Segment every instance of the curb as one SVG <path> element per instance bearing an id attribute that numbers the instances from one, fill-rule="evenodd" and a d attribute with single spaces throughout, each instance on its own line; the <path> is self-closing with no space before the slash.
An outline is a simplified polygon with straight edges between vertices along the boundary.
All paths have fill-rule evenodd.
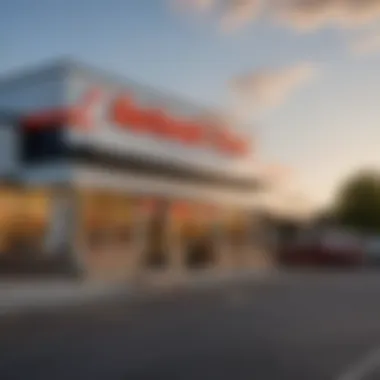
<path id="1" fill-rule="evenodd" d="M 266 279 L 277 273 L 277 270 L 262 270 L 260 271 L 247 271 L 236 273 L 215 273 L 205 272 L 194 275 L 172 276 L 164 276 L 156 278 L 146 278 L 142 279 L 137 283 L 127 283 L 115 285 L 97 284 L 91 284 L 85 285 L 74 283 L 66 283 L 54 289 L 54 283 L 39 284 L 40 289 L 32 286 L 30 289 L 17 289 L 18 283 L 12 288 L 10 285 L 8 291 L 0 286 L 0 316 L 53 309 L 67 306 L 72 307 L 94 303 L 98 301 L 124 297 L 131 300 L 149 297 L 154 297 L 175 292 L 215 289 L 223 285 L 236 284 L 247 281 Z M 45 288 L 50 285 L 49 289 Z"/>
<path id="2" fill-rule="evenodd" d="M 9 295 L 2 295 L 0 302 L 0 316 L 30 312 L 57 308 L 67 306 L 77 306 L 85 303 L 89 303 L 119 294 L 128 294 L 128 288 L 124 286 L 123 288 L 119 287 L 105 286 L 98 287 L 92 286 L 84 287 L 77 284 L 73 283 L 59 289 L 49 289 L 41 291 L 41 289 L 36 289 L 32 287 L 29 291 L 13 289 Z"/>

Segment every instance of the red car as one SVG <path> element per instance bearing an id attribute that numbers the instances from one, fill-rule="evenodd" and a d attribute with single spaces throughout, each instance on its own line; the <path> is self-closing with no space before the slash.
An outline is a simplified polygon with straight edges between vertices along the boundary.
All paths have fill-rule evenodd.
<path id="1" fill-rule="evenodd" d="M 354 267 L 362 265 L 364 261 L 364 250 L 360 238 L 346 232 L 338 231 L 323 232 L 304 235 L 292 243 L 288 244 L 280 249 L 279 258 L 280 264 L 288 266 L 294 266 L 327 267 L 331 266 L 338 267 Z"/>

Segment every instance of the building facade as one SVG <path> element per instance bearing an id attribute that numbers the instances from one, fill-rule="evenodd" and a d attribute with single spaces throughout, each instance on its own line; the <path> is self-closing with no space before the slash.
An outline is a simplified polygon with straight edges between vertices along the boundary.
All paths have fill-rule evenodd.
<path id="1" fill-rule="evenodd" d="M 204 109 L 84 65 L 71 62 L 58 62 L 0 80 L 0 207 L 0 252 L 4 262 L 59 262 L 60 268 L 68 268 L 89 278 L 123 279 L 139 271 L 182 271 L 194 268 L 215 267 L 236 268 L 262 264 L 266 259 L 258 245 L 255 210 L 259 204 L 262 183 L 255 169 L 254 152 L 248 138 L 239 135 Z"/>

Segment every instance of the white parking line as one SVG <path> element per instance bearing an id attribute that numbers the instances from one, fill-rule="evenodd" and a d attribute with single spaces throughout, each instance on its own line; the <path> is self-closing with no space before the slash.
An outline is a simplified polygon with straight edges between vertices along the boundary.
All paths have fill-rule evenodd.
<path id="1" fill-rule="evenodd" d="M 339 380 L 365 380 L 365 377 L 371 375 L 376 369 L 380 367 L 380 348 L 377 348 L 369 353 L 359 361 L 357 362 L 336 379 Z"/>

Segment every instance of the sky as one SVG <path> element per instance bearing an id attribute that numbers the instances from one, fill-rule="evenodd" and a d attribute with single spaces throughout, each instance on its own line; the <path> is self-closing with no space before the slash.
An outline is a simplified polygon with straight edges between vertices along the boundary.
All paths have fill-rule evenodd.
<path id="1" fill-rule="evenodd" d="M 317 204 L 324 204 L 332 199 L 337 187 L 346 176 L 361 168 L 380 166 L 380 155 L 378 151 L 380 140 L 380 0 L 80 0 L 0 0 L 0 74 L 61 57 L 71 57 L 179 95 L 203 105 L 217 108 L 237 121 L 234 126 L 253 136 L 257 161 L 269 166 L 283 165 L 285 174 L 279 176 L 279 184 L 299 190 Z"/>

